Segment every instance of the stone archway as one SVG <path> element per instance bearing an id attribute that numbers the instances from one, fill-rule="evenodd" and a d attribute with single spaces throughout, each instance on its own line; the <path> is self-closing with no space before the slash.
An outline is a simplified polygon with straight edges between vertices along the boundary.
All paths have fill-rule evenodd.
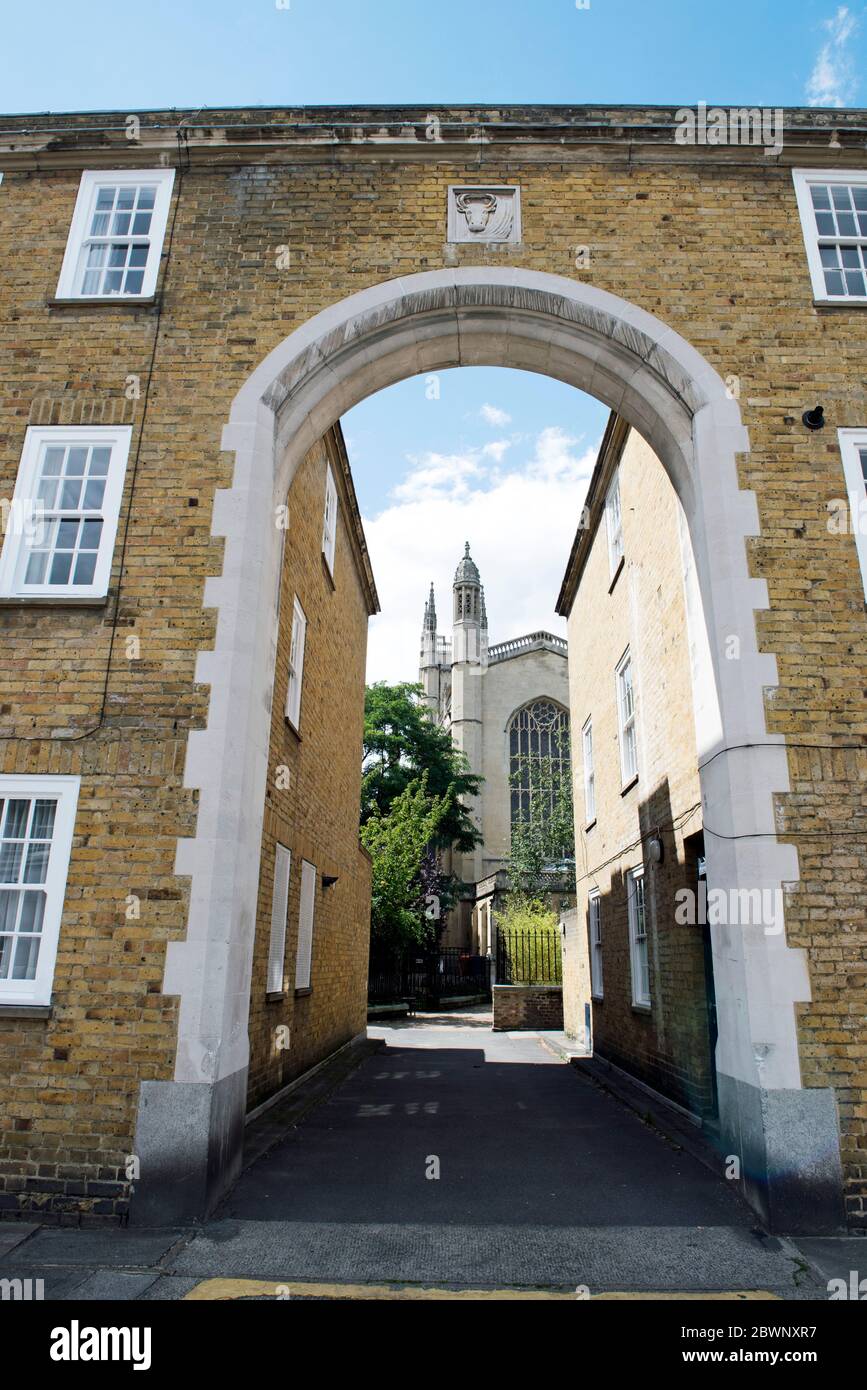
<path id="1" fill-rule="evenodd" d="M 691 536 L 706 631 L 707 672 L 697 705 L 704 815 L 719 834 L 709 842 L 708 878 L 716 887 L 774 890 L 799 878 L 795 850 L 776 840 L 773 797 L 789 787 L 784 741 L 766 730 L 762 690 L 777 683 L 775 660 L 757 650 L 753 610 L 768 606 L 765 582 L 750 578 L 744 541 L 759 530 L 754 496 L 738 489 L 736 455 L 749 449 L 738 407 L 709 363 L 665 323 L 611 294 L 553 275 L 516 269 L 477 268 L 428 272 L 380 284 L 328 308 L 292 334 L 262 362 L 236 397 L 221 446 L 235 455 L 233 486 L 216 495 L 212 531 L 225 539 L 224 572 L 206 583 L 204 605 L 218 610 L 216 647 L 198 658 L 196 678 L 211 687 L 208 727 L 190 735 L 184 784 L 200 791 L 197 836 L 179 844 L 175 870 L 193 880 L 187 938 L 168 947 L 164 991 L 181 997 L 175 1081 L 143 1084 L 136 1146 L 156 1191 L 161 1173 L 197 1214 L 214 1203 L 237 1173 L 246 1095 L 247 1021 L 267 758 L 280 551 L 274 514 L 302 457 L 334 421 L 367 395 L 414 374 L 467 365 L 507 366 L 547 374 L 598 397 L 640 431 L 661 459 L 682 502 Z M 836 1110 L 832 1091 L 801 1088 L 794 1005 L 810 998 L 806 959 L 780 935 L 721 931 L 714 959 L 719 1020 L 717 1059 L 722 1129 L 727 1151 L 741 1157 L 751 1201 L 779 1223 L 810 1207 L 820 1229 L 837 1220 L 840 1184 Z M 726 639 L 739 638 L 739 660 L 725 660 Z"/>

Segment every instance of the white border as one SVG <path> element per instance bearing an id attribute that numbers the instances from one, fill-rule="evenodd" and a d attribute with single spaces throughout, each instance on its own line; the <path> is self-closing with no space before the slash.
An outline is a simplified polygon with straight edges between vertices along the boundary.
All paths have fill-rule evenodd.
<path id="1" fill-rule="evenodd" d="M 82 173 L 56 293 L 58 299 L 96 298 L 106 302 L 133 301 L 149 298 L 155 293 L 174 180 L 174 168 L 159 169 L 87 170 Z M 157 191 L 149 236 L 150 248 L 141 291 L 138 295 L 120 294 L 92 296 L 83 294 L 75 286 L 79 277 L 82 245 L 87 233 L 96 187 L 104 185 L 130 184 L 139 185 L 146 183 L 157 183 Z"/>
<path id="2" fill-rule="evenodd" d="M 27 552 L 22 543 L 26 539 L 11 526 L 4 538 L 0 561 L 0 599 L 25 603 L 31 601 L 62 603 L 103 599 L 108 593 L 132 432 L 132 426 L 32 426 L 27 428 L 12 501 L 13 515 L 32 514 L 35 504 L 35 482 L 42 447 L 86 444 L 98 447 L 111 447 L 111 457 L 102 508 L 103 527 L 93 581 L 87 585 L 23 585 L 23 564 Z"/>
<path id="3" fill-rule="evenodd" d="M 792 173 L 812 287 L 814 302 L 837 305 L 867 305 L 867 293 L 863 296 L 829 296 L 825 286 L 824 274 L 819 254 L 819 235 L 816 229 L 814 212 L 809 192 L 810 183 L 853 184 L 867 185 L 867 170 L 836 170 L 793 169 Z"/>
<path id="4" fill-rule="evenodd" d="M 34 776 L 0 775 L 0 798 L 6 799 L 17 796 L 29 799 L 56 798 L 58 802 L 45 885 L 47 898 L 36 976 L 32 981 L 0 980 L 0 1005 L 40 1006 L 50 1004 L 78 800 L 81 779 L 77 776 Z"/>
<path id="5" fill-rule="evenodd" d="M 867 596 L 867 487 L 862 473 L 861 462 L 857 451 L 860 447 L 867 448 L 867 427 L 861 429 L 845 428 L 837 429 L 847 493 L 847 503 L 850 532 L 854 534 L 866 600 Z"/>

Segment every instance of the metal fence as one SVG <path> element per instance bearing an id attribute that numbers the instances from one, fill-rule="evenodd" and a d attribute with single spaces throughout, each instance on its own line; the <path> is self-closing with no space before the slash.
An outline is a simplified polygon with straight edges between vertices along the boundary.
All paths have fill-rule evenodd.
<path id="1" fill-rule="evenodd" d="M 412 950 L 396 955 L 372 953 L 369 966 L 368 1003 L 383 1004 L 404 1000 L 418 1004 L 437 1004 L 448 998 L 472 995 L 490 995 L 490 961 L 485 957 L 471 954 L 460 948 L 442 948 L 430 951 L 422 949 Z"/>
<path id="2" fill-rule="evenodd" d="M 558 931 L 509 929 L 498 927 L 496 947 L 496 984 L 562 984 L 562 968 L 561 939 Z"/>

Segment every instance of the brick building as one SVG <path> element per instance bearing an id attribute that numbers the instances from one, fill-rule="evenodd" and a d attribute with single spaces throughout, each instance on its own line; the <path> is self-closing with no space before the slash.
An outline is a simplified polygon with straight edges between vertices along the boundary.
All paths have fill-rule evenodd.
<path id="1" fill-rule="evenodd" d="M 696 910 L 704 856 L 701 796 L 696 754 L 694 689 L 701 688 L 686 614 L 697 602 L 694 565 L 682 509 L 663 468 L 642 437 L 612 413 L 589 488 L 586 515 L 558 604 L 569 616 L 570 640 L 580 645 L 570 668 L 570 706 L 575 711 L 574 780 L 577 832 L 577 916 L 570 916 L 564 943 L 565 1012 L 573 1033 L 582 1028 L 586 983 L 581 975 L 586 957 L 575 936 L 588 936 L 594 1050 L 715 1125 L 715 1000 L 709 925 Z"/>
<path id="2" fill-rule="evenodd" d="M 276 822 L 265 817 L 283 534 L 273 523 L 299 467 L 345 411 L 371 392 L 412 375 L 473 363 L 542 371 L 599 397 L 646 439 L 676 490 L 690 532 L 718 729 L 698 760 L 710 889 L 786 891 L 782 933 L 721 932 L 712 949 L 719 1025 L 715 1064 L 722 1141 L 743 1158 L 744 1191 L 768 1220 L 791 1229 L 838 1223 L 844 1194 L 850 1221 L 865 1224 L 867 1119 L 863 792 L 867 652 L 859 522 L 867 439 L 864 112 L 789 110 L 773 148 L 743 137 L 743 121 L 719 144 L 688 134 L 670 108 L 500 108 L 268 110 L 44 115 L 0 118 L 0 488 L 6 525 L 33 534 L 28 508 L 10 509 L 36 486 L 55 509 L 51 542 L 33 560 L 13 546 L 0 569 L 0 767 L 9 799 L 42 803 L 8 853 L 38 875 L 45 863 L 50 803 L 57 803 L 48 928 L 59 941 L 55 974 L 45 951 L 39 990 L 1 990 L 3 1202 L 17 1211 L 24 1183 L 49 1200 L 72 1181 L 122 1182 L 127 1156 L 142 1163 L 135 1199 L 164 1187 L 175 1211 L 202 1212 L 231 1183 L 250 1086 L 250 982 L 258 952 L 255 925 Z M 287 1072 L 267 1059 L 263 1032 L 252 1053 L 257 1096 Z M 342 891 L 343 870 L 324 855 L 318 909 Z M 320 850 L 305 831 L 292 851 L 291 875 Z M 39 430 L 60 428 L 68 438 L 62 465 Z M 828 424 L 814 431 L 801 418 L 820 403 Z M 331 721 L 335 741 L 352 727 L 341 709 Z"/>

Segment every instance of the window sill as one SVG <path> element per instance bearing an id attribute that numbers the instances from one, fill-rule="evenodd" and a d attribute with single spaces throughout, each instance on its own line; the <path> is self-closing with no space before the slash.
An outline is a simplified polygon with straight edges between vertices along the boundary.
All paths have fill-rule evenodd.
<path id="1" fill-rule="evenodd" d="M 646 1004 L 642 1003 L 632 1002 L 631 1007 L 632 1012 L 641 1015 L 648 1017 L 652 1015 L 652 1004 L 648 1003 Z"/>
<path id="2" fill-rule="evenodd" d="M 154 294 L 147 296 L 98 296 L 94 297 L 76 296 L 59 296 L 47 299 L 45 303 L 49 311 L 60 311 L 79 308 L 90 310 L 118 310 L 124 312 L 142 310 L 149 311 L 159 306 L 159 296 Z"/>
<path id="3" fill-rule="evenodd" d="M 639 775 L 636 773 L 629 781 L 622 786 L 620 795 L 622 797 L 628 794 L 637 784 L 639 780 Z"/>
<path id="4" fill-rule="evenodd" d="M 294 991 L 294 997 L 299 998 L 308 996 L 312 994 L 312 987 L 306 987 L 302 988 L 296 988 Z"/>
<path id="5" fill-rule="evenodd" d="M 284 718 L 284 722 L 286 727 L 294 736 L 299 743 L 302 742 L 302 736 L 299 730 L 287 714 Z"/>
<path id="6" fill-rule="evenodd" d="M 28 1004 L 0 1003 L 0 1019 L 46 1019 L 52 1016 L 53 1008 L 51 1004 L 42 1005 Z"/>
<path id="7" fill-rule="evenodd" d="M 592 820 L 591 820 L 585 824 L 585 833 L 589 833 L 593 829 L 597 823 L 597 818 L 594 816 Z"/>
<path id="8" fill-rule="evenodd" d="M 591 993 L 591 1001 L 595 1003 L 600 1003 L 604 1002 L 604 996 L 601 994 L 597 994 Z"/>
<path id="9" fill-rule="evenodd" d="M 54 595 L 32 595 L 28 594 L 14 595 L 6 594 L 0 595 L 0 608 L 22 607 L 61 608 L 79 608 L 92 610 L 107 607 L 109 595 L 85 596 L 59 593 Z"/>
<path id="10" fill-rule="evenodd" d="M 608 590 L 609 595 L 611 594 L 618 580 L 621 573 L 625 566 L 625 555 L 622 555 L 620 559 L 617 567 L 611 579 Z"/>
<path id="11" fill-rule="evenodd" d="M 332 572 L 329 566 L 324 552 L 321 552 L 322 566 L 328 583 L 333 593 L 336 590 L 336 586 Z"/>
<path id="12" fill-rule="evenodd" d="M 266 993 L 266 1003 L 272 1003 L 281 1002 L 286 998 L 286 991 L 271 991 Z"/>
<path id="13" fill-rule="evenodd" d="M 852 298 L 843 299 L 831 299 L 813 298 L 813 307 L 825 309 L 830 308 L 834 309 L 867 308 L 867 298 Z"/>

